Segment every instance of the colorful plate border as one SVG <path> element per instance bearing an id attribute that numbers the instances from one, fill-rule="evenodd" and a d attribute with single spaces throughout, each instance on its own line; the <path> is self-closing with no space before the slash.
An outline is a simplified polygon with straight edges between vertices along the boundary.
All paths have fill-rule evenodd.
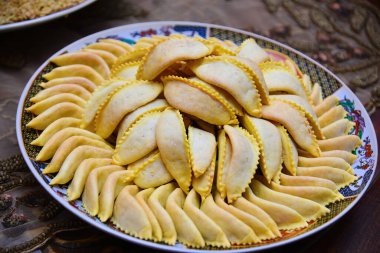
<path id="1" fill-rule="evenodd" d="M 230 39 L 236 42 L 240 42 L 247 37 L 254 37 L 260 45 L 270 49 L 275 49 L 287 54 L 300 66 L 301 70 L 305 71 L 311 75 L 313 80 L 322 83 L 324 95 L 335 94 L 341 99 L 341 103 L 349 113 L 347 117 L 355 122 L 356 126 L 352 134 L 357 134 L 362 138 L 363 144 L 358 150 L 360 156 L 353 166 L 359 179 L 356 183 L 345 188 L 341 192 L 348 198 L 338 208 L 337 215 L 326 221 L 322 219 L 321 224 L 312 224 L 308 230 L 300 234 L 296 233 L 284 240 L 248 248 L 238 248 L 218 251 L 239 252 L 255 252 L 281 246 L 301 239 L 316 233 L 329 226 L 341 218 L 360 200 L 372 181 L 377 162 L 378 151 L 376 135 L 370 118 L 363 106 L 354 94 L 340 79 L 327 69 L 309 57 L 285 45 L 265 37 L 237 29 L 211 24 L 192 22 L 170 21 L 131 24 L 109 29 L 90 35 L 75 42 L 58 51 L 43 64 L 39 68 L 29 80 L 22 94 L 18 105 L 16 127 L 17 137 L 21 152 L 31 171 L 42 186 L 62 205 L 80 218 L 103 231 L 125 240 L 145 246 L 161 250 L 186 252 L 190 251 L 197 252 L 208 252 L 209 250 L 188 249 L 179 244 L 172 246 L 157 243 L 136 238 L 117 230 L 108 223 L 102 223 L 96 218 L 90 217 L 80 205 L 80 201 L 76 203 L 68 203 L 65 193 L 65 187 L 51 187 L 48 183 L 50 178 L 41 174 L 44 164 L 35 162 L 28 154 L 28 146 L 25 142 L 25 135 L 26 131 L 25 125 L 27 114 L 24 109 L 28 102 L 27 98 L 38 91 L 35 84 L 40 80 L 42 74 L 49 64 L 49 59 L 66 51 L 75 51 L 87 44 L 95 42 L 99 38 L 109 37 L 121 39 L 132 44 L 135 39 L 154 34 L 160 34 L 167 35 L 171 33 L 183 33 L 191 36 L 198 35 L 204 37 L 212 36 L 224 39 Z"/>

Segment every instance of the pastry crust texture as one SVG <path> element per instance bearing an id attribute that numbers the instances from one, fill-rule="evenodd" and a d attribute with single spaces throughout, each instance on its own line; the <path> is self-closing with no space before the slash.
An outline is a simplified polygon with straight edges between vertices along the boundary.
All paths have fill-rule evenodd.
<path id="1" fill-rule="evenodd" d="M 354 123 L 346 118 L 347 113 L 334 95 L 323 99 L 321 86 L 306 73 L 302 73 L 294 61 L 281 53 L 262 48 L 250 37 L 239 45 L 231 41 L 212 38 L 189 37 L 179 34 L 167 36 L 154 35 L 140 39 L 133 45 L 114 39 L 102 39 L 77 51 L 64 53 L 51 59 L 55 67 L 42 77 L 46 80 L 38 84 L 43 89 L 29 99 L 32 104 L 24 111 L 33 115 L 26 126 L 39 132 L 38 137 L 30 143 L 41 148 L 34 161 L 47 163 L 42 173 L 48 176 L 50 185 L 58 187 L 67 184 L 67 197 L 69 201 L 81 200 L 83 209 L 100 222 L 112 224 L 120 231 L 140 239 L 173 245 L 180 243 L 185 247 L 199 249 L 245 247 L 278 241 L 290 231 L 300 231 L 330 212 L 330 207 L 345 197 L 338 191 L 358 180 L 352 165 L 358 157 L 351 152 L 361 145 L 361 138 L 350 133 Z M 275 55 L 283 56 L 287 61 L 280 61 Z"/>

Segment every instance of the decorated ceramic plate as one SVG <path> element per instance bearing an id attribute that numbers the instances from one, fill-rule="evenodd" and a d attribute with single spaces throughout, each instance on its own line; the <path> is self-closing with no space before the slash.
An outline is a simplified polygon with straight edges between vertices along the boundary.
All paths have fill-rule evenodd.
<path id="1" fill-rule="evenodd" d="M 43 23 L 59 18 L 77 11 L 87 6 L 95 1 L 96 0 L 86 0 L 84 1 L 71 7 L 52 13 L 48 15 L 32 19 L 18 22 L 0 25 L 0 32 L 10 31 L 13 30 L 22 28 L 39 24 Z"/>
<path id="2" fill-rule="evenodd" d="M 37 70 L 27 84 L 20 99 L 17 114 L 17 137 L 22 154 L 31 171 L 43 187 L 62 205 L 83 220 L 105 232 L 134 243 L 153 248 L 171 251 L 189 251 L 228 250 L 238 252 L 251 252 L 277 247 L 306 237 L 331 225 L 346 214 L 361 198 L 370 184 L 376 168 L 378 151 L 374 128 L 365 109 L 353 92 L 336 76 L 320 64 L 292 48 L 262 36 L 236 29 L 216 25 L 190 22 L 153 22 L 122 26 L 96 33 L 74 42 L 56 53 Z M 95 122 L 95 128 L 91 128 L 91 116 Z M 194 103 L 186 98 L 198 99 L 198 103 Z M 255 98 L 244 100 L 251 93 Z M 256 56 L 247 61 L 253 52 Z M 117 100 L 126 95 L 127 100 Z"/>

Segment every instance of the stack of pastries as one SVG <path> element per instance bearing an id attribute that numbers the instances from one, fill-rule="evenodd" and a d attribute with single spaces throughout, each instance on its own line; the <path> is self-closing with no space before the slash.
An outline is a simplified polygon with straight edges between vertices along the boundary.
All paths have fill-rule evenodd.
<path id="1" fill-rule="evenodd" d="M 336 96 L 322 97 L 321 85 L 312 83 L 308 75 L 302 73 L 292 60 L 278 52 L 265 50 L 258 46 L 254 39 L 247 39 L 239 46 L 230 41 L 196 38 L 176 34 L 167 37 L 157 36 L 142 38 L 132 45 L 113 39 L 102 39 L 77 51 L 56 56 L 50 61 L 57 66 L 43 77 L 47 81 L 39 84 L 43 89 L 29 100 L 35 104 L 25 109 L 36 116 L 26 125 L 40 131 L 39 137 L 30 144 L 42 147 L 35 160 L 49 162 L 42 173 L 51 175 L 50 185 L 68 185 L 67 197 L 70 202 L 81 198 L 83 206 L 91 216 L 97 216 L 103 223 L 108 220 L 125 233 L 142 239 L 174 245 L 177 241 L 189 247 L 200 248 L 208 246 L 227 248 L 238 245 L 251 245 L 276 240 L 286 231 L 304 228 L 330 211 L 326 205 L 344 199 L 338 190 L 357 180 L 351 165 L 357 157 L 351 153 L 361 144 L 360 137 L 348 134 L 354 123 L 345 119 L 346 113 Z"/>

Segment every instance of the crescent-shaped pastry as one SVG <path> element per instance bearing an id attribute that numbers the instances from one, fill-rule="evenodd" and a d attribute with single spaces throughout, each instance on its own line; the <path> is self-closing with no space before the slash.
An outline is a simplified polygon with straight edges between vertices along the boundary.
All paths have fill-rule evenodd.
<path id="1" fill-rule="evenodd" d="M 279 99 L 285 101 L 289 101 L 294 103 L 301 107 L 302 107 L 303 110 L 308 113 L 315 119 L 317 119 L 317 117 L 312 107 L 307 100 L 297 95 L 285 94 L 281 94 L 279 95 L 270 95 L 270 98 L 273 99 Z"/>
<path id="2" fill-rule="evenodd" d="M 99 136 L 89 131 L 82 129 L 74 127 L 67 127 L 63 129 L 58 131 L 48 140 L 39 153 L 41 156 L 48 157 L 53 157 L 53 156 L 63 141 L 67 139 L 72 136 L 83 136 L 98 140 L 105 142 L 106 141 Z"/>
<path id="3" fill-rule="evenodd" d="M 52 87 L 43 90 L 39 92 L 35 96 L 30 99 L 31 102 L 36 103 L 50 98 L 55 95 L 58 95 L 64 93 L 70 93 L 75 95 L 87 101 L 91 96 L 90 92 L 84 88 L 78 85 L 74 84 L 59 84 Z"/>
<path id="4" fill-rule="evenodd" d="M 146 44 L 152 45 L 156 42 L 158 42 L 162 40 L 163 39 L 167 38 L 167 36 L 159 35 L 150 35 L 152 36 L 140 38 L 133 46 L 135 49 L 136 47 L 136 45 L 141 44 L 139 43 Z M 175 35 L 182 36 L 181 34 L 170 34 L 172 35 L 168 35 L 171 37 Z"/>
<path id="5" fill-rule="evenodd" d="M 141 188 L 145 189 L 146 188 L 151 188 L 160 186 L 168 183 L 173 180 L 173 178 L 166 168 L 162 160 L 159 152 L 153 152 L 151 155 L 147 156 L 143 162 L 140 162 L 140 165 L 137 165 L 138 161 L 130 165 L 127 169 L 137 171 L 136 176 L 134 180 L 134 183 Z"/>
<path id="6" fill-rule="evenodd" d="M 69 154 L 76 148 L 83 145 L 88 145 L 109 150 L 113 151 L 112 147 L 102 141 L 96 140 L 88 137 L 82 136 L 72 136 L 61 143 L 59 147 L 52 158 L 51 162 L 44 168 L 44 173 L 53 173 L 58 172 L 61 166 Z M 46 161 L 52 157 L 44 156 L 47 153 L 41 153 L 36 156 L 36 161 Z"/>
<path id="7" fill-rule="evenodd" d="M 81 120 L 76 118 L 68 117 L 65 117 L 58 119 L 45 128 L 41 134 L 36 139 L 31 142 L 32 145 L 40 146 L 44 146 L 47 142 L 54 134 L 63 129 L 69 127 L 79 127 L 81 123 Z"/>
<path id="8" fill-rule="evenodd" d="M 223 199 L 225 199 L 227 195 L 226 184 L 226 178 L 228 174 L 228 166 L 229 166 L 232 155 L 232 147 L 230 139 L 227 136 L 224 129 L 221 129 L 218 135 L 218 160 L 217 181 L 216 186 L 217 184 L 217 189 Z"/>
<path id="9" fill-rule="evenodd" d="M 276 223 L 279 229 L 284 230 L 292 230 L 307 227 L 308 225 L 304 218 L 295 210 L 284 205 L 269 201 L 258 197 L 252 192 L 251 188 L 248 187 L 244 194 L 244 198 L 256 205 L 260 208 L 264 210 Z"/>
<path id="10" fill-rule="evenodd" d="M 91 216 L 97 215 L 99 210 L 99 194 L 101 190 L 109 175 L 117 171 L 125 170 L 125 168 L 120 166 L 114 165 L 106 165 L 108 166 L 99 167 L 91 171 L 88 176 L 86 182 L 82 196 L 82 205 Z M 110 189 L 104 189 L 107 190 L 112 190 Z"/>
<path id="11" fill-rule="evenodd" d="M 244 114 L 242 106 L 237 102 L 235 98 L 226 91 L 223 89 L 217 87 L 205 82 L 200 79 L 196 77 L 192 77 L 188 79 L 202 83 L 206 91 L 210 89 L 211 90 L 215 90 L 224 100 L 228 102 L 229 106 L 231 106 L 233 111 L 236 115 L 243 116 Z"/>
<path id="12" fill-rule="evenodd" d="M 115 64 L 118 59 L 116 56 L 107 51 L 97 49 L 93 49 L 85 48 L 80 51 L 89 52 L 95 54 L 101 57 L 107 64 L 110 68 Z"/>
<path id="13" fill-rule="evenodd" d="M 246 65 L 235 59 L 230 57 L 216 56 L 210 56 L 194 62 L 189 66 L 195 74 L 202 80 L 225 90 L 232 95 L 241 106 L 252 116 L 261 116 L 261 100 L 260 95 L 257 89 L 251 73 L 252 71 Z"/>
<path id="14" fill-rule="evenodd" d="M 46 110 L 30 121 L 26 126 L 35 129 L 39 130 L 43 130 L 47 128 L 50 124 L 59 119 L 64 117 L 81 118 L 83 112 L 83 108 L 73 103 L 67 102 L 63 102 L 55 105 Z"/>
<path id="15" fill-rule="evenodd" d="M 144 210 L 149 220 L 152 227 L 152 236 L 154 241 L 161 241 L 162 239 L 162 235 L 163 233 L 159 223 L 153 212 L 149 206 L 148 203 L 148 199 L 155 189 L 154 188 L 150 188 L 141 191 L 135 195 L 135 197 L 137 201 Z"/>
<path id="16" fill-rule="evenodd" d="M 242 194 L 248 186 L 256 171 L 259 160 L 259 155 L 260 153 L 258 144 L 254 137 L 249 134 L 246 130 L 238 127 L 233 127 L 226 125 L 223 127 L 231 142 L 232 148 L 232 153 L 230 161 L 228 167 L 228 173 L 225 179 L 226 187 L 226 191 L 229 204 L 230 203 L 242 195 Z"/>
<path id="17" fill-rule="evenodd" d="M 107 99 L 104 104 L 99 107 L 98 110 L 95 121 L 96 123 L 96 133 L 102 137 L 105 138 L 109 137 L 115 129 L 124 116 L 130 112 L 147 103 L 153 100 L 161 93 L 162 89 L 162 84 L 146 81 L 138 81 L 130 81 L 126 84 L 119 87 L 111 93 Z"/>
<path id="18" fill-rule="evenodd" d="M 75 171 L 83 160 L 89 158 L 110 158 L 112 155 L 112 151 L 105 149 L 92 146 L 84 145 L 76 148 L 69 154 L 63 163 L 57 175 L 51 180 L 49 184 L 52 185 L 60 184 L 64 184 L 68 182 L 73 178 Z"/>
<path id="19" fill-rule="evenodd" d="M 110 136 L 121 120 L 126 114 L 151 101 L 157 97 L 162 91 L 162 84 L 146 81 L 135 81 L 129 81 L 125 84 L 117 88 L 110 93 L 104 103 L 99 106 L 95 119 L 96 125 L 96 133 L 104 138 L 106 138 Z"/>
<path id="20" fill-rule="evenodd" d="M 211 43 L 205 43 L 212 51 L 210 55 L 217 56 L 234 56 L 237 54 L 232 50 L 227 45 L 219 43 L 215 43 L 213 42 Z"/>
<path id="21" fill-rule="evenodd" d="M 133 172 L 126 170 L 121 170 L 119 171 L 115 171 L 110 173 L 108 177 L 106 178 L 100 191 L 99 199 L 98 216 L 101 221 L 104 222 L 109 219 L 112 215 L 114 204 L 116 198 L 120 192 L 125 186 L 130 184 L 133 180 L 134 176 Z M 97 186 L 100 188 L 100 185 Z"/>
<path id="22" fill-rule="evenodd" d="M 304 85 L 304 87 L 305 87 L 308 94 L 311 94 L 312 90 L 312 83 L 309 75 L 305 74 L 302 74 L 302 81 Z"/>
<path id="23" fill-rule="evenodd" d="M 270 182 L 274 177 L 281 169 L 282 157 L 282 142 L 281 137 L 279 131 L 275 125 L 270 122 L 266 120 L 256 118 L 245 115 L 243 118 L 243 126 L 254 136 L 258 143 L 260 150 L 260 167 L 266 179 Z"/>
<path id="24" fill-rule="evenodd" d="M 259 197 L 266 200 L 287 206 L 293 209 L 305 218 L 306 222 L 307 221 L 315 220 L 330 212 L 327 208 L 313 201 L 299 197 L 294 196 L 287 194 L 274 191 L 267 187 L 259 181 L 253 178 L 251 185 L 250 185 L 254 194 Z"/>
<path id="25" fill-rule="evenodd" d="M 283 167 L 281 165 L 281 168 L 277 173 L 272 180 L 274 182 L 279 184 L 280 182 L 280 176 L 282 172 Z"/>
<path id="26" fill-rule="evenodd" d="M 83 123 L 80 127 L 85 128 L 93 121 L 95 117 L 99 107 L 103 106 L 106 103 L 107 99 L 113 91 L 127 83 L 125 80 L 121 79 L 111 79 L 94 91 L 91 97 L 87 102 L 83 115 Z"/>
<path id="27" fill-rule="evenodd" d="M 345 111 L 344 107 L 340 105 L 339 105 L 332 108 L 320 116 L 319 116 L 318 120 L 321 127 L 323 128 L 337 121 L 346 117 L 347 113 L 347 111 Z"/>
<path id="28" fill-rule="evenodd" d="M 319 117 L 325 113 L 327 112 L 338 104 L 339 100 L 339 98 L 334 95 L 331 95 L 327 97 L 321 103 L 314 108 L 314 110 L 317 116 Z"/>
<path id="29" fill-rule="evenodd" d="M 62 93 L 50 97 L 43 100 L 25 109 L 27 111 L 32 113 L 36 115 L 38 115 L 55 105 L 63 102 L 67 102 L 75 104 L 82 108 L 84 108 L 87 102 L 78 96 L 71 93 Z"/>
<path id="30" fill-rule="evenodd" d="M 206 131 L 190 126 L 189 126 L 188 130 L 188 134 L 190 149 L 190 154 L 192 165 L 193 175 L 197 178 L 204 174 L 207 169 L 209 168 L 214 156 L 216 148 L 216 141 L 214 135 Z"/>
<path id="31" fill-rule="evenodd" d="M 195 39 L 205 44 L 210 50 L 210 55 L 223 56 L 235 56 L 236 54 L 230 47 L 222 41 L 216 38 L 202 39 L 204 38 L 196 37 Z"/>
<path id="32" fill-rule="evenodd" d="M 112 161 L 112 159 L 106 158 L 87 158 L 82 161 L 77 168 L 75 172 L 71 182 L 67 190 L 68 201 L 72 201 L 78 199 L 81 195 L 83 191 L 88 176 L 91 171 L 96 168 L 101 167 L 108 165 L 111 165 Z"/>
<path id="33" fill-rule="evenodd" d="M 155 150 L 142 158 L 128 165 L 127 169 L 133 171 L 135 175 L 141 170 L 151 163 L 158 159 L 159 154 L 158 150 Z"/>
<path id="34" fill-rule="evenodd" d="M 101 39 L 98 41 L 103 42 L 104 42 L 116 45 L 121 47 L 127 51 L 127 52 L 133 50 L 133 47 L 129 44 L 120 40 L 116 39 Z"/>
<path id="35" fill-rule="evenodd" d="M 313 105 L 316 106 L 317 106 L 322 103 L 323 99 L 323 95 L 321 85 L 320 87 L 319 83 L 315 83 L 311 91 L 311 100 Z"/>
<path id="36" fill-rule="evenodd" d="M 186 134 L 186 132 L 182 117 L 179 111 L 171 109 L 166 109 L 162 114 L 159 120 L 156 130 L 156 136 L 158 148 L 161 154 L 161 158 L 164 163 L 166 168 L 176 181 L 184 192 L 188 193 L 191 182 L 191 166 L 190 161 L 189 146 Z"/>
<path id="37" fill-rule="evenodd" d="M 138 78 L 146 80 L 152 80 L 156 77 L 163 71 L 175 62 L 183 60 L 191 60 L 198 59 L 205 56 L 209 54 L 210 52 L 209 48 L 201 42 L 191 38 L 171 38 L 162 40 L 155 44 L 149 48 L 149 53 L 144 57 L 143 62 L 139 69 L 137 76 Z"/>
<path id="38" fill-rule="evenodd" d="M 39 83 L 40 86 L 46 89 L 57 85 L 64 84 L 75 84 L 84 88 L 90 92 L 93 92 L 96 88 L 97 87 L 93 82 L 86 78 L 77 76 L 73 76 L 75 77 L 68 77 L 56 78 L 47 82 L 43 82 Z"/>
<path id="39" fill-rule="evenodd" d="M 306 176 L 322 178 L 330 180 L 334 182 L 338 187 L 340 189 L 348 185 L 358 179 L 357 178 L 357 177 L 345 171 L 340 169 L 327 166 L 319 166 L 317 167 L 298 167 L 297 170 L 297 176 Z"/>
<path id="40" fill-rule="evenodd" d="M 246 199 L 242 197 L 240 197 L 232 204 L 234 207 L 242 211 L 243 211 L 252 216 L 255 217 L 261 222 L 268 228 L 270 229 L 271 233 L 271 237 L 266 238 L 269 239 L 282 236 L 274 220 L 262 209 L 256 205 Z M 264 240 L 263 238 L 260 239 Z"/>
<path id="41" fill-rule="evenodd" d="M 225 233 L 223 231 L 218 225 L 203 212 L 199 209 L 201 202 L 194 189 L 192 189 L 186 197 L 183 207 L 184 211 L 197 227 L 207 245 L 219 247 L 229 247 L 230 245 Z"/>
<path id="42" fill-rule="evenodd" d="M 257 63 L 263 62 L 269 60 L 269 56 L 264 49 L 257 45 L 256 41 L 252 38 L 251 38 L 244 40 L 238 48 L 237 50 L 237 54 L 239 57 L 243 57 L 251 60 Z"/>
<path id="43" fill-rule="evenodd" d="M 127 50 L 126 50 L 121 46 L 114 44 L 116 43 L 102 42 L 98 42 L 89 45 L 85 47 L 91 49 L 103 50 L 108 52 L 112 54 L 117 57 L 119 57 L 127 53 Z"/>
<path id="44" fill-rule="evenodd" d="M 278 64 L 277 66 L 280 66 L 285 67 L 293 74 L 302 79 L 303 75 L 303 74 L 296 63 L 287 55 L 278 51 L 270 49 L 266 49 L 264 50 L 268 53 L 270 60 L 270 61 L 264 62 L 269 64 L 267 65 L 269 65 L 273 64 L 271 63 Z M 308 92 L 308 91 L 304 85 L 304 87 L 306 92 Z"/>
<path id="45" fill-rule="evenodd" d="M 246 65 L 250 74 L 251 75 L 256 87 L 260 94 L 262 104 L 269 104 L 269 90 L 266 84 L 265 79 L 261 70 L 257 64 L 253 61 L 243 57 L 229 56 L 234 59 L 235 59 L 241 63 Z"/>
<path id="46" fill-rule="evenodd" d="M 327 126 L 322 129 L 323 135 L 328 139 L 340 136 L 347 135 L 350 131 L 355 125 L 355 123 L 346 119 L 341 119 L 335 122 L 334 122 Z"/>
<path id="47" fill-rule="evenodd" d="M 350 152 L 343 150 L 333 150 L 329 151 L 325 151 L 321 152 L 321 157 L 338 157 L 343 159 L 350 164 L 352 164 L 356 161 L 357 157 L 357 155 L 355 155 Z"/>
<path id="48" fill-rule="evenodd" d="M 282 126 L 277 126 L 280 134 L 282 145 L 282 156 L 283 162 L 287 170 L 293 175 L 295 175 L 298 162 L 298 152 L 296 146 L 293 141 L 290 137 L 286 129 Z"/>
<path id="49" fill-rule="evenodd" d="M 160 40 L 156 40 L 151 38 L 143 38 L 139 39 L 133 47 L 135 50 L 142 49 L 147 49 L 153 46 L 154 43 L 159 41 Z"/>
<path id="50" fill-rule="evenodd" d="M 225 45 L 233 51 L 235 51 L 239 48 L 238 47 L 233 41 L 229 40 L 225 40 L 221 42 L 224 42 L 224 46 Z"/>
<path id="51" fill-rule="evenodd" d="M 276 100 L 272 100 L 270 105 L 263 106 L 262 110 L 263 118 L 281 123 L 288 131 L 293 138 L 296 143 L 305 150 L 314 156 L 318 157 L 320 154 L 320 150 L 315 136 L 306 118 L 304 113 L 292 105 L 282 101 Z"/>
<path id="52" fill-rule="evenodd" d="M 257 242 L 257 237 L 254 232 L 250 227 L 240 220 L 233 215 L 223 209 L 216 204 L 213 198 L 210 194 L 202 203 L 200 210 L 206 214 L 210 218 L 221 228 L 226 235 L 231 244 L 237 244 L 241 245 L 250 244 Z"/>
<path id="53" fill-rule="evenodd" d="M 218 193 L 216 193 L 215 198 L 215 202 L 218 206 L 234 216 L 247 225 L 252 229 L 254 235 L 253 237 L 256 242 L 256 243 L 261 241 L 262 240 L 266 240 L 274 237 L 274 236 L 270 229 L 263 224 L 260 220 L 253 216 L 237 208 L 232 205 L 229 205 L 226 203 L 224 201 Z"/>
<path id="54" fill-rule="evenodd" d="M 235 50 L 238 47 L 231 41 L 229 41 L 229 44 L 225 43 L 227 41 L 223 41 L 218 38 L 214 37 L 210 37 L 206 39 L 208 40 L 207 41 L 211 42 L 212 43 L 216 43 L 221 45 L 225 47 L 230 47 L 231 44 L 236 46 Z"/>
<path id="55" fill-rule="evenodd" d="M 336 184 L 332 181 L 327 179 L 309 176 L 291 176 L 281 173 L 280 182 L 281 180 L 281 185 L 288 186 L 310 186 L 323 187 L 331 190 L 337 193 L 338 189 L 338 188 Z"/>
<path id="56" fill-rule="evenodd" d="M 181 189 L 177 188 L 170 194 L 167 200 L 166 205 L 166 210 L 171 217 L 174 223 L 177 234 L 177 238 L 179 242 L 183 243 L 185 245 L 196 248 L 203 247 L 205 246 L 205 242 L 201 234 L 191 219 L 187 216 L 186 212 L 182 210 L 185 200 L 185 195 Z"/>
<path id="57" fill-rule="evenodd" d="M 318 144 L 321 150 L 324 151 L 338 150 L 342 150 L 350 152 L 354 150 L 361 145 L 362 142 L 360 138 L 356 135 L 343 135 L 345 136 L 341 136 L 328 139 L 324 140 L 318 140 Z"/>
<path id="58" fill-rule="evenodd" d="M 80 64 L 73 64 L 75 65 L 71 65 L 54 68 L 53 70 L 48 73 L 43 75 L 43 79 L 44 78 L 49 81 L 55 79 L 55 78 L 72 77 L 76 76 L 83 77 L 88 79 L 97 85 L 100 85 L 104 80 L 104 78 L 96 71 L 92 68 L 88 66 Z"/>
<path id="59" fill-rule="evenodd" d="M 206 171 L 200 176 L 192 180 L 192 185 L 194 190 L 201 196 L 203 201 L 211 192 L 212 188 L 214 179 L 216 162 L 216 152 L 214 152 L 211 163 L 208 167 Z"/>
<path id="60" fill-rule="evenodd" d="M 221 125 L 236 121 L 236 117 L 233 109 L 229 103 L 213 88 L 201 82 L 176 76 L 169 76 L 162 78 L 164 83 L 164 94 L 169 104 L 185 113 L 198 117 L 198 118 L 211 124 Z"/>
<path id="61" fill-rule="evenodd" d="M 308 101 L 309 101 L 308 95 L 303 85 L 303 83 L 296 74 L 293 73 L 287 66 L 280 62 L 269 61 L 264 63 L 259 64 L 259 66 L 262 71 L 266 83 L 270 93 L 283 92 L 290 94 L 297 95 L 303 98 Z"/>
<path id="62" fill-rule="evenodd" d="M 161 41 L 163 39 L 167 38 L 167 36 L 159 35 L 152 35 L 151 37 L 147 37 L 141 38 L 141 41 L 146 42 L 152 42 L 152 45 L 154 42 Z M 170 37 L 182 37 L 185 35 L 179 34 L 174 33 L 170 35 L 168 36 Z"/>
<path id="63" fill-rule="evenodd" d="M 120 229 L 128 234 L 132 235 L 139 238 L 146 239 L 152 239 L 152 227 L 148 218 L 143 208 L 136 199 L 136 195 L 138 192 L 138 187 L 134 185 L 127 185 L 119 194 L 115 201 L 113 215 L 111 219 L 112 223 L 116 225 Z"/>
<path id="64" fill-rule="evenodd" d="M 150 50 L 149 47 L 147 48 L 136 48 L 133 50 L 123 55 L 118 58 L 114 65 L 114 67 L 116 67 L 124 63 L 131 62 L 141 61 L 144 56 L 148 54 Z"/>
<path id="65" fill-rule="evenodd" d="M 67 53 L 57 56 L 49 60 L 59 66 L 64 66 L 76 64 L 80 64 L 88 66 L 92 68 L 98 72 L 102 77 L 106 79 L 109 78 L 111 72 L 106 62 L 99 56 L 95 54 L 88 52 L 82 52 L 78 51 L 80 52 Z"/>
<path id="66" fill-rule="evenodd" d="M 115 66 L 112 70 L 112 77 L 118 77 L 122 78 L 126 80 L 132 80 L 136 79 L 136 75 L 141 62 L 137 61 L 132 61 L 134 62 L 129 62 L 125 63 Z"/>
<path id="67" fill-rule="evenodd" d="M 318 139 L 324 139 L 324 136 L 325 137 L 321 128 L 318 121 L 318 118 L 314 112 L 313 108 L 312 108 L 308 102 L 308 101 L 301 97 L 296 95 L 271 95 L 270 98 L 273 99 L 277 99 L 291 104 L 304 113 L 310 124 L 315 134 Z"/>
<path id="68" fill-rule="evenodd" d="M 145 114 L 151 112 L 158 111 L 162 111 L 168 107 L 169 105 L 166 101 L 165 99 L 157 99 L 145 105 L 140 107 L 134 111 L 124 117 L 122 121 L 120 123 L 118 129 L 117 139 L 116 143 L 118 143 L 121 138 L 126 131 L 128 131 L 129 127 L 131 126 Z"/>
<path id="69" fill-rule="evenodd" d="M 158 221 L 163 232 L 162 239 L 164 242 L 170 245 L 174 245 L 177 238 L 177 234 L 173 220 L 165 209 L 169 195 L 176 189 L 175 183 L 168 183 L 170 184 L 163 185 L 159 187 L 155 190 L 153 192 L 148 199 L 148 204 Z"/>
<path id="70" fill-rule="evenodd" d="M 145 114 L 128 129 L 121 138 L 116 146 L 113 158 L 114 163 L 120 165 L 126 165 L 136 161 L 141 158 L 148 154 L 157 148 L 156 135 L 156 128 L 162 112 L 152 112 Z"/>
<path id="71" fill-rule="evenodd" d="M 285 186 L 277 184 L 273 182 L 270 184 L 270 188 L 275 191 L 311 200 L 325 206 L 331 203 L 335 202 L 344 198 L 344 196 L 339 193 L 324 187 L 314 186 Z"/>
<path id="72" fill-rule="evenodd" d="M 352 168 L 349 163 L 347 163 L 344 159 L 337 157 L 324 157 L 312 158 L 302 157 L 300 156 L 298 160 L 298 166 L 303 167 L 311 167 L 324 166 L 328 166 L 336 168 L 341 169 L 350 173 L 350 174 L 354 174 L 354 172 Z"/>

